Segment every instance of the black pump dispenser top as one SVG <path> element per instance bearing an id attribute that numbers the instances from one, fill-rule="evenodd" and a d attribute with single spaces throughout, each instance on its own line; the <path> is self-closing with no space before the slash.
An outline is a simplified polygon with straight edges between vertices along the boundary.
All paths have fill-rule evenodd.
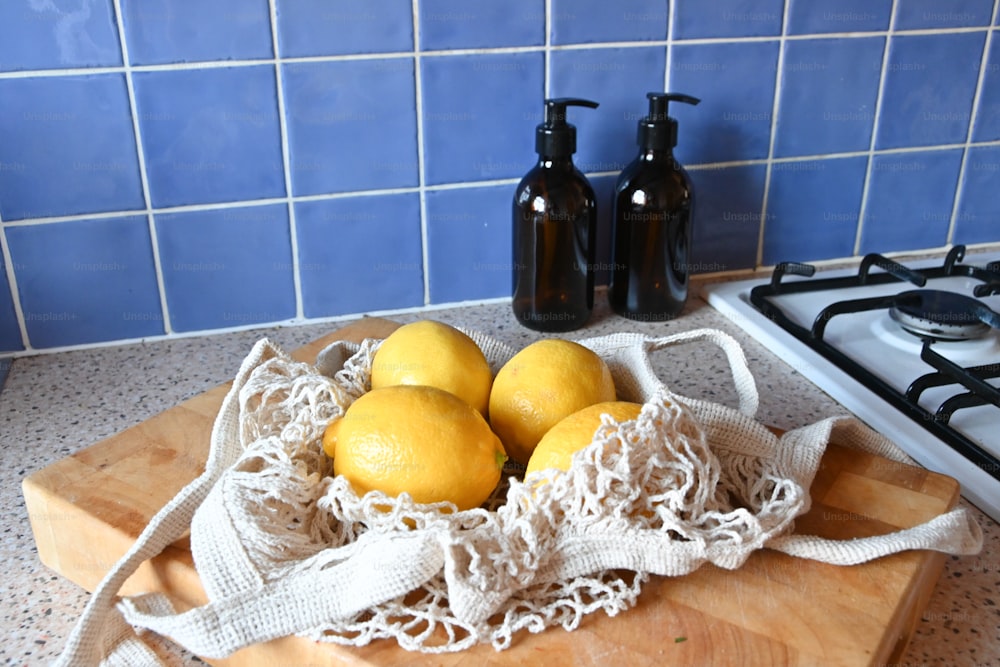
<path id="1" fill-rule="evenodd" d="M 673 101 L 682 102 L 696 106 L 700 100 L 691 96 L 677 93 L 663 93 L 651 92 L 646 94 L 649 101 L 649 112 L 647 116 L 640 120 L 638 126 L 637 141 L 642 150 L 671 150 L 677 143 L 678 122 L 668 115 L 668 102 Z"/>
<path id="2" fill-rule="evenodd" d="M 576 152 L 576 127 L 566 122 L 566 106 L 582 106 L 592 108 L 597 108 L 599 103 L 588 100 L 577 98 L 553 98 L 545 100 L 544 122 L 536 127 L 536 152 L 541 156 L 557 158 L 567 157 Z"/>

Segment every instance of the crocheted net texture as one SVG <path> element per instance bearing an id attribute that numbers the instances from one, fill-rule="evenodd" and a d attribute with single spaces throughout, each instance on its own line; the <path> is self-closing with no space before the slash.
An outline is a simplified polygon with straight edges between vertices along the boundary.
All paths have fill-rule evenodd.
<path id="1" fill-rule="evenodd" d="M 359 498 L 344 479 L 332 476 L 332 462 L 322 453 L 321 440 L 326 426 L 369 388 L 371 362 L 379 342 L 370 340 L 358 345 L 336 344 L 316 366 L 297 362 L 280 352 L 257 367 L 239 394 L 242 455 L 218 483 L 222 509 L 193 522 L 192 539 L 200 576 L 212 599 L 305 572 L 321 572 L 353 558 L 357 544 L 423 534 L 441 550 L 442 562 L 373 563 L 367 574 L 374 583 L 399 571 L 428 570 L 421 587 L 387 600 L 372 599 L 363 611 L 301 632 L 311 639 L 355 646 L 390 637 L 405 649 L 426 652 L 458 651 L 485 641 L 502 651 L 522 629 L 537 633 L 554 624 L 572 631 L 585 615 L 601 610 L 613 616 L 633 606 L 650 573 L 677 577 L 707 562 L 734 569 L 771 537 L 784 532 L 808 504 L 808 484 L 781 474 L 773 460 L 728 445 L 748 438 L 739 428 L 714 449 L 686 400 L 654 382 L 638 419 L 618 424 L 606 416 L 591 445 L 576 454 L 570 472 L 541 471 L 523 480 L 509 470 L 484 507 L 461 512 L 447 503 L 428 505 L 373 492 Z M 210 559 L 220 520 L 238 534 L 246 560 L 240 567 Z M 619 360 L 611 365 L 620 394 L 634 392 L 636 365 Z M 474 335 L 496 369 L 512 354 L 503 346 Z M 624 343 L 611 337 L 584 342 L 609 359 Z"/>

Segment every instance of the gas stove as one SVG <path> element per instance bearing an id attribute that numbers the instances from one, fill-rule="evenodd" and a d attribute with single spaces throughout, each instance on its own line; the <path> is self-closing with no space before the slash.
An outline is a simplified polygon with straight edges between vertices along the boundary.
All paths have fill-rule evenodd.
<path id="1" fill-rule="evenodd" d="M 866 423 L 895 442 L 921 465 L 959 480 L 964 497 L 1000 522 L 1000 251 L 971 254 L 957 245 L 945 257 L 902 263 L 877 254 L 866 255 L 857 269 L 821 271 L 808 264 L 783 263 L 776 266 L 770 279 L 743 280 L 707 286 L 701 295 L 712 305 Z"/>

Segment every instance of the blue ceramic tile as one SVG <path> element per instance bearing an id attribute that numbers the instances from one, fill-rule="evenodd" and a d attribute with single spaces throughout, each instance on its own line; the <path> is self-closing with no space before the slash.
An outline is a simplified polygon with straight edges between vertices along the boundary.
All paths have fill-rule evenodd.
<path id="1" fill-rule="evenodd" d="M 897 0 L 897 16 L 895 26 L 895 30 L 946 28 L 981 26 L 989 26 L 991 18 L 994 0 L 952 0 L 948 3 L 937 0 Z"/>
<path id="2" fill-rule="evenodd" d="M 778 47 L 778 42 L 751 42 L 692 45 L 677 45 L 672 50 L 670 66 L 670 91 L 689 94 L 701 99 L 701 104 L 694 107 L 682 104 L 671 105 L 671 114 L 679 121 L 679 140 L 675 154 L 685 165 L 766 158 L 769 152 Z"/>
<path id="3" fill-rule="evenodd" d="M 534 150 L 534 132 L 543 107 L 544 91 L 544 62 L 542 54 L 531 52 L 432 57 L 424 57 L 421 61 L 425 179 L 428 184 L 520 177 L 529 170 L 537 159 Z"/>
<path id="4" fill-rule="evenodd" d="M 962 154 L 961 149 L 874 156 L 870 177 L 868 200 L 864 214 L 860 253 L 899 251 L 942 246 L 946 244 Z"/>
<path id="5" fill-rule="evenodd" d="M 115 18 L 111 0 L 80 3 L 29 2 L 21 0 L 0 3 L 0 71 L 67 68 L 120 65 L 122 61 Z"/>
<path id="6" fill-rule="evenodd" d="M 997 195 L 1000 190 L 1000 146 L 969 147 L 954 232 L 953 242 L 966 244 L 996 242 L 1000 240 L 1000 199 Z"/>
<path id="7" fill-rule="evenodd" d="M 86 76 L 0 79 L 0 98 L 3 110 L 0 120 L 0 214 L 6 221 L 30 218 L 144 208 L 134 135 L 124 77 L 118 73 Z"/>
<path id="8" fill-rule="evenodd" d="M 13 298 L 7 276 L 6 268 L 2 257 L 0 257 L 0 352 L 18 351 L 23 349 L 20 331 L 16 317 Z M 0 367 L 0 377 L 6 372 Z M 0 365 L 4 364 L 4 360 L 0 359 Z M 0 387 L 2 387 L 2 378 L 0 378 Z"/>
<path id="9" fill-rule="evenodd" d="M 829 0 L 819 3 L 814 0 L 789 0 L 788 19 L 788 34 L 840 33 L 874 31 L 886 30 L 889 26 L 891 14 L 892 0 Z"/>
<path id="10" fill-rule="evenodd" d="M 639 148 L 636 143 L 637 121 L 648 112 L 647 91 L 663 91 L 665 50 L 656 46 L 618 49 L 578 49 L 552 52 L 550 61 L 551 73 L 550 96 L 555 97 L 581 97 L 599 102 L 598 109 L 572 107 L 568 112 L 569 122 L 577 127 L 577 153 L 574 159 L 578 168 L 585 173 L 611 171 L 619 172 L 637 156 Z M 536 110 L 536 124 L 542 120 L 542 109 Z"/>
<path id="11" fill-rule="evenodd" d="M 692 226 L 691 273 L 701 273 L 734 270 L 755 267 L 757 251 L 766 172 L 764 164 L 746 166 L 689 170 L 695 193 L 695 206 Z"/>
<path id="12" fill-rule="evenodd" d="M 240 326 L 290 319 L 296 315 L 292 260 L 287 208 L 284 204 L 155 215 L 159 253 L 168 308 L 173 329 L 177 331 L 191 331 Z"/>
<path id="13" fill-rule="evenodd" d="M 422 0 L 419 4 L 420 36 L 420 49 L 426 50 L 544 45 L 545 7 L 544 0 L 509 0 L 505 2 L 467 2 L 463 0 Z"/>
<path id="14" fill-rule="evenodd" d="M 867 150 L 870 146 L 884 43 L 884 37 L 804 40 L 787 42 L 783 64 L 781 95 L 775 141 L 775 155 L 781 157 Z"/>
<path id="15" fill-rule="evenodd" d="M 296 202 L 296 224 L 298 240 L 300 280 L 305 317 L 320 317 L 423 306 L 424 300 L 419 198 L 414 192 L 394 195 L 347 197 L 321 201 Z"/>
<path id="16" fill-rule="evenodd" d="M 159 207 L 285 196 L 273 66 L 251 66 L 230 68 L 136 72 L 133 76 L 152 204 Z"/>
<path id="17" fill-rule="evenodd" d="M 426 222 L 428 245 L 428 272 L 431 304 L 510 296 L 512 283 L 511 226 L 511 203 L 514 189 L 510 186 L 491 186 L 427 192 L 426 198 Z"/>
<path id="18" fill-rule="evenodd" d="M 412 58 L 288 64 L 282 67 L 293 192 L 298 195 L 411 186 L 418 184 L 414 74 Z"/>
<path id="19" fill-rule="evenodd" d="M 895 36 L 891 38 L 876 145 L 878 149 L 955 143 L 962 143 L 966 140 L 985 37 L 984 33 L 957 33 L 951 34 Z"/>
<path id="20" fill-rule="evenodd" d="M 411 0 L 367 0 L 355 3 L 330 2 L 330 0 L 276 0 L 277 22 L 280 52 L 283 57 L 293 57 L 413 51 L 413 21 Z"/>
<path id="21" fill-rule="evenodd" d="M 988 58 L 980 92 L 980 96 L 972 136 L 973 141 L 979 142 L 1000 140 L 1000 38 L 995 34 L 990 45 Z"/>
<path id="22" fill-rule="evenodd" d="M 268 0 L 215 0 L 208 2 L 201 0 L 120 0 L 130 61 L 133 65 L 239 59 L 269 58 L 273 55 Z"/>
<path id="23" fill-rule="evenodd" d="M 675 0 L 674 19 L 675 23 L 673 35 L 674 39 L 685 39 L 723 37 L 771 36 L 781 35 L 784 0 L 713 0 L 709 2 L 702 0 Z"/>
<path id="24" fill-rule="evenodd" d="M 867 165 L 867 157 L 776 163 L 772 167 L 763 244 L 763 264 L 772 265 L 782 261 L 807 261 L 852 256 L 861 206 L 861 200 Z"/>
<path id="25" fill-rule="evenodd" d="M 107 219 L 91 219 L 57 223 L 7 227 L 6 234 L 17 279 L 20 300 L 30 343 L 37 348 L 83 344 L 163 334 L 164 330 L 146 216 L 130 216 Z"/>
<path id="26" fill-rule="evenodd" d="M 552 44 L 665 40 L 667 37 L 668 15 L 668 0 L 618 0 L 614 2 L 603 0 L 552 0 L 551 7 Z"/>

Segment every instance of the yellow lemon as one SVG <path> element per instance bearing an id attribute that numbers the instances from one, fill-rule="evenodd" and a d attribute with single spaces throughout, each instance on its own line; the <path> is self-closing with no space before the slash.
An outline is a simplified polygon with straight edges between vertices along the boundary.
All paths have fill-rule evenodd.
<path id="1" fill-rule="evenodd" d="M 372 361 L 371 385 L 373 389 L 398 385 L 423 385 L 435 387 L 452 393 L 468 403 L 482 415 L 486 416 L 493 375 L 483 352 L 469 336 L 448 324 L 432 320 L 421 320 L 401 326 L 388 336 L 379 347 Z"/>
<path id="2" fill-rule="evenodd" d="M 498 483 L 506 456 L 501 443 L 480 413 L 450 392 L 427 386 L 398 385 L 371 390 L 355 401 L 342 417 L 331 422 L 323 437 L 324 452 L 333 457 L 335 474 L 345 476 L 359 496 L 376 489 L 393 497 L 406 491 L 419 503 L 452 502 L 461 510 L 477 507 L 487 499 Z"/>
<path id="3" fill-rule="evenodd" d="M 545 433 L 562 419 L 587 406 L 616 399 L 615 387 L 608 366 L 595 352 L 575 342 L 556 338 L 539 340 L 522 349 L 501 368 L 494 380 L 489 403 L 490 422 L 510 457 L 522 464 L 527 463 L 536 445 Z"/>
<path id="4" fill-rule="evenodd" d="M 550 469 L 569 470 L 573 454 L 589 445 L 593 440 L 595 433 L 600 426 L 602 415 L 608 415 L 617 423 L 636 419 L 642 408 L 642 404 L 622 401 L 596 403 L 566 417 L 546 432 L 535 448 L 527 465 L 526 475 L 538 470 Z"/>

